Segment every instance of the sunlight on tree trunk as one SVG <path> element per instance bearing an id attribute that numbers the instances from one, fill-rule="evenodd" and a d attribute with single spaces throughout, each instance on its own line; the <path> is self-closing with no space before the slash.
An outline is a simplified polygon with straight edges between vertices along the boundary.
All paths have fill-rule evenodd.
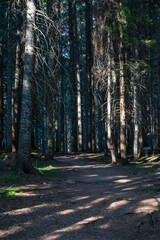
<path id="1" fill-rule="evenodd" d="M 120 33 L 119 51 L 119 55 L 120 73 L 120 147 L 121 157 L 122 159 L 126 159 L 127 156 L 126 151 L 126 108 L 125 91 L 126 86 L 125 85 L 125 71 L 124 66 L 125 60 L 124 45 L 123 40 L 124 42 L 123 35 L 123 30 L 121 24 L 119 29 Z M 120 2 L 120 10 L 122 7 L 122 2 Z"/>
<path id="2" fill-rule="evenodd" d="M 34 49 L 34 35 L 35 13 L 35 7 L 34 0 L 27 0 L 26 3 L 27 8 L 26 25 L 25 49 L 24 75 L 23 80 L 22 104 L 21 113 L 20 129 L 19 136 L 18 155 L 18 159 L 17 166 L 19 170 L 28 173 L 34 173 L 36 172 L 34 168 L 32 166 L 30 161 L 31 149 L 31 120 L 32 98 L 32 93 L 31 95 L 32 87 L 33 71 Z"/>

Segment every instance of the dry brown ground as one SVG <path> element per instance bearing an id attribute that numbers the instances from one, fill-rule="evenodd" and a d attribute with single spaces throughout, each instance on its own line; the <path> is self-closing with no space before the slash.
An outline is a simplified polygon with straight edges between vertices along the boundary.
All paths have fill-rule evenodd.
<path id="1" fill-rule="evenodd" d="M 92 161 L 94 154 L 80 154 L 76 155 L 56 156 L 56 159 L 59 163 L 60 173 L 60 177 L 50 180 L 44 180 L 40 178 L 34 178 L 30 176 L 27 181 L 23 183 L 25 186 L 22 195 L 17 198 L 9 199 L 0 199 L 0 239 L 9 240 L 28 240 L 32 239 L 39 240 L 125 240 L 160 240 L 160 218 L 159 214 L 160 194 L 160 182 L 158 178 L 154 178 L 149 175 L 142 172 L 134 174 L 119 167 L 112 167 L 108 164 L 102 164 Z"/>

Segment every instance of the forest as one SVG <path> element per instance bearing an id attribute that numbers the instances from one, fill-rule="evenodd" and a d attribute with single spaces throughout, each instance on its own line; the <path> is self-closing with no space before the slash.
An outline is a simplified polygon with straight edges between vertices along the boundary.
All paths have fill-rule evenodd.
<path id="1" fill-rule="evenodd" d="M 123 0 L 115 1 L 105 0 L 65 1 L 61 0 L 11 1 L 1 0 L 0 5 L 0 29 L 1 33 L 0 44 L 0 150 L 7 152 L 17 152 L 17 166 L 26 171 L 31 171 L 29 161 L 31 149 L 39 149 L 50 156 L 55 152 L 102 152 L 106 155 L 111 154 L 112 163 L 116 164 L 119 160 L 127 164 L 128 155 L 132 155 L 135 160 L 149 151 L 156 155 L 159 151 L 159 104 L 159 49 L 160 45 L 159 36 L 159 0 L 154 1 L 140 0 Z"/>
<path id="2" fill-rule="evenodd" d="M 160 182 L 160 64 L 160 0 L 0 0 L 0 223 L 0 239 L 21 239 L 94 240 L 129 240 L 142 239 L 149 240 L 159 240 L 160 215 L 159 204 Z"/>

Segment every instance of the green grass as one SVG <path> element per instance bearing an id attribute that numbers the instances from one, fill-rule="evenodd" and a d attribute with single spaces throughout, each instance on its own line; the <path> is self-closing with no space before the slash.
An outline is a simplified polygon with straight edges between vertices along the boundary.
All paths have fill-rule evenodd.
<path id="1" fill-rule="evenodd" d="M 12 191 L 4 191 L 0 193 L 0 197 L 3 198 L 9 198 L 14 197 L 18 195 L 22 195 L 24 193 L 22 191 L 17 193 L 18 192 Z"/>
<path id="2" fill-rule="evenodd" d="M 43 177 L 47 179 L 49 179 L 54 178 L 59 176 L 59 172 L 57 162 L 54 160 L 50 161 L 39 161 L 33 162 L 33 166 L 41 172 Z"/>
<path id="3" fill-rule="evenodd" d="M 9 187 L 2 187 L 1 190 L 8 191 L 17 191 L 22 190 L 22 187 L 11 186 Z"/>
<path id="4" fill-rule="evenodd" d="M 17 194 L 16 193 L 15 191 L 3 191 L 5 192 L 1 192 L 0 195 L 1 198 L 8 198 L 13 197 Z"/>
<path id="5" fill-rule="evenodd" d="M 153 155 L 146 155 L 140 158 L 139 161 L 143 161 L 144 163 L 144 161 L 149 162 L 160 162 L 160 154 L 155 154 L 157 155 L 151 154 Z"/>
<path id="6" fill-rule="evenodd" d="M 36 154 L 35 155 L 42 153 L 42 151 L 35 150 L 31 152 L 32 155 Z"/>
<path id="7" fill-rule="evenodd" d="M 2 187 L 0 190 L 0 198 L 10 198 L 14 197 L 18 195 L 22 195 L 23 194 L 22 187 L 19 187 L 11 186 L 9 187 Z"/>
<path id="8" fill-rule="evenodd" d="M 23 179 L 20 177 L 15 175 L 15 173 L 10 173 L 10 174 L 5 176 L 0 179 L 0 182 L 11 183 L 18 183 L 22 182 Z"/>
<path id="9" fill-rule="evenodd" d="M 111 160 L 110 156 L 106 156 L 108 157 L 104 156 L 104 153 L 96 153 L 95 156 L 90 156 L 86 158 L 90 161 L 93 161 L 101 163 L 105 163 L 105 164 L 110 162 L 110 158 Z"/>
<path id="10" fill-rule="evenodd" d="M 160 172 L 156 172 L 156 173 L 151 174 L 158 177 L 160 176 Z"/>
<path id="11" fill-rule="evenodd" d="M 33 155 L 37 155 L 37 153 L 38 152 L 34 151 L 30 153 Z"/>
<path id="12" fill-rule="evenodd" d="M 140 160 L 142 161 L 137 161 L 136 160 L 135 165 L 140 165 L 144 163 L 144 160 Z"/>
<path id="13" fill-rule="evenodd" d="M 55 160 L 47 161 L 43 160 L 43 161 L 36 160 L 38 161 L 33 161 L 33 163 L 32 163 L 35 168 L 41 172 L 43 177 L 48 179 L 58 177 L 59 175 L 58 165 L 56 161 Z M 13 172 L 0 178 L 0 182 L 7 183 L 20 183 L 24 180 L 24 176 L 18 176 L 14 173 L 16 172 Z"/>
<path id="14" fill-rule="evenodd" d="M 142 168 L 138 166 L 137 166 L 134 164 L 129 164 L 131 165 L 121 166 L 122 168 L 130 171 L 135 173 L 141 170 L 142 170 Z"/>
<path id="15" fill-rule="evenodd" d="M 122 168 L 126 170 L 135 174 L 137 173 L 150 174 L 151 169 L 149 168 L 145 168 L 145 165 L 144 167 L 142 162 L 142 164 L 133 163 L 128 164 L 130 165 L 123 166 L 119 166 Z"/>

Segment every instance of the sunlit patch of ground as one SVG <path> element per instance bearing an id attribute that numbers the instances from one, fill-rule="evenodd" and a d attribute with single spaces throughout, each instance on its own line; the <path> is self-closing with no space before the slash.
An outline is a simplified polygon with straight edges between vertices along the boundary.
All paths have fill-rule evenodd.
<path id="1" fill-rule="evenodd" d="M 146 225 L 137 232 L 137 226 L 141 226 L 141 222 L 142 217 L 155 211 L 159 212 L 160 197 L 158 192 L 145 191 L 149 187 L 153 187 L 156 181 L 149 173 L 145 179 L 146 173 L 140 170 L 134 173 L 131 169 L 140 164 L 136 164 L 129 169 L 122 167 L 115 167 L 95 161 L 97 154 L 86 154 L 82 153 L 80 154 L 63 156 L 58 155 L 54 157 L 59 165 L 56 166 L 48 161 L 43 165 L 35 166 L 45 172 L 59 170 L 59 174 L 56 179 L 54 173 L 52 178 L 35 177 L 29 176 L 20 183 L 16 183 L 14 187 L 4 190 L 18 191 L 24 191 L 21 197 L 10 199 L 0 199 L 0 217 L 1 227 L 0 238 L 4 239 L 17 240 L 25 239 L 46 240 L 52 239 L 59 240 L 104 240 L 108 239 L 117 240 L 135 240 L 139 239 L 144 240 L 157 240 L 159 235 L 158 222 L 155 227 Z M 8 182 L 6 187 L 11 187 Z M 99 154 L 98 157 L 103 157 Z M 152 236 L 154 232 L 154 239 Z"/>

